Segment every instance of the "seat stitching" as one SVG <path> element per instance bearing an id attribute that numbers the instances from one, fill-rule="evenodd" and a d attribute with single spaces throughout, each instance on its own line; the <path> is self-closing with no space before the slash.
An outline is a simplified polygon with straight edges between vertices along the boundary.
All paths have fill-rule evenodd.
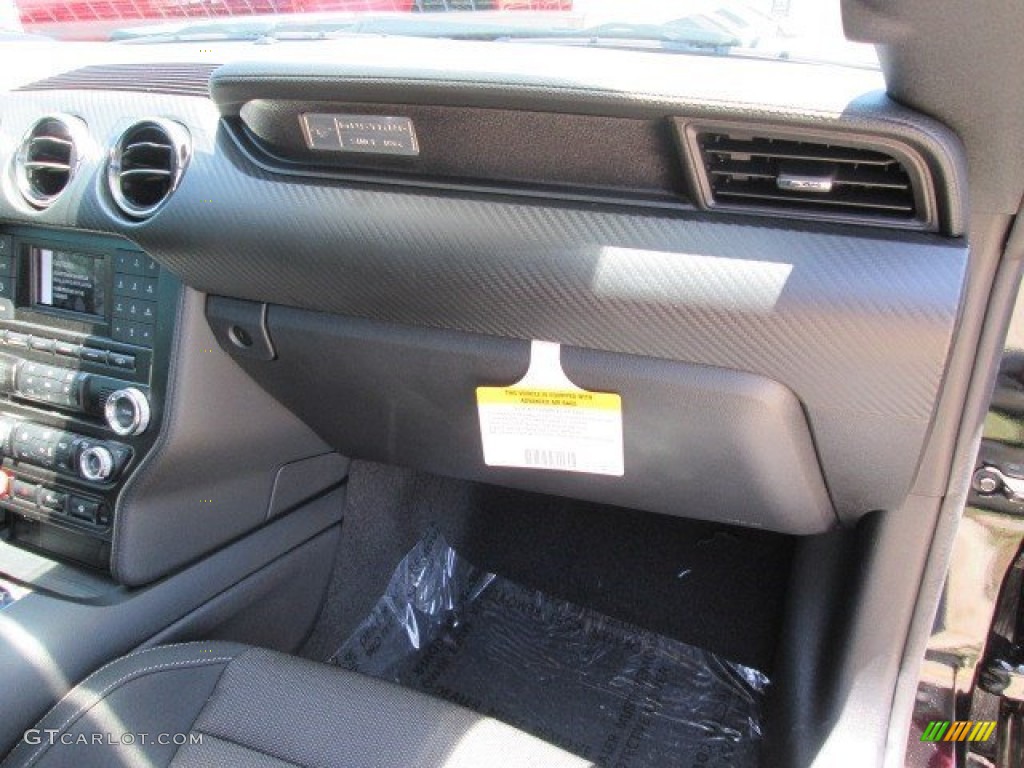
<path id="1" fill-rule="evenodd" d="M 191 641 L 181 643 L 163 644 L 149 648 L 141 649 L 133 651 L 125 655 L 120 656 L 105 664 L 90 674 L 70 690 L 52 707 L 50 711 L 58 706 L 70 693 L 75 688 L 86 684 L 109 668 L 125 660 L 137 657 L 154 651 L 165 650 L 171 648 L 181 648 L 186 646 L 199 644 L 210 645 L 210 643 L 202 641 Z"/>
<path id="2" fill-rule="evenodd" d="M 72 715 L 68 717 L 56 731 L 59 734 L 63 734 L 67 728 L 83 714 L 97 704 L 116 688 L 134 678 L 140 677 L 148 673 L 179 667 L 199 664 L 203 665 L 224 662 L 229 662 L 235 659 L 235 656 L 223 656 L 221 657 L 203 657 L 172 662 L 150 666 L 129 672 L 104 688 L 88 702 L 79 707 Z M 24 763 L 25 768 L 29 768 L 48 750 L 51 744 L 44 744 L 34 752 L 32 752 Z"/>
<path id="3" fill-rule="evenodd" d="M 193 732 L 203 733 L 201 730 L 196 728 L 196 724 L 211 700 L 217 692 L 220 686 L 224 674 L 227 669 L 228 665 L 225 665 L 218 676 L 216 681 L 206 700 L 199 709 L 189 726 L 190 733 Z M 182 745 L 179 745 L 174 754 L 169 762 L 173 762 L 180 750 Z M 238 655 L 236 659 L 240 658 L 250 652 L 247 650 Z"/>

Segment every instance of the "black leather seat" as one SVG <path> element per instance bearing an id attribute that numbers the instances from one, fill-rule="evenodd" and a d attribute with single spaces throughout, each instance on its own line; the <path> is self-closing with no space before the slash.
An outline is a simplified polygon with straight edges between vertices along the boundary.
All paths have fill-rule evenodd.
<path id="1" fill-rule="evenodd" d="M 65 766 L 76 768 L 135 766 L 174 766 L 184 768 L 280 768 L 294 765 L 354 768 L 475 768 L 491 766 L 575 768 L 592 764 L 504 724 L 438 699 L 327 665 L 239 644 L 212 642 L 157 647 L 125 656 L 98 670 L 61 700 L 8 756 L 3 766 Z"/>

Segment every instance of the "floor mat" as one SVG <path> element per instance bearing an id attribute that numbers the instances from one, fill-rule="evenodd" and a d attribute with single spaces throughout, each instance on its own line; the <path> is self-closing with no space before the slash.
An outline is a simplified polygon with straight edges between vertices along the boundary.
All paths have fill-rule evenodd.
<path id="1" fill-rule="evenodd" d="M 325 661 L 373 608 L 399 562 L 431 525 L 438 527 L 449 543 L 469 561 L 527 587 L 718 654 L 771 674 L 788 584 L 794 539 L 780 534 L 708 523 L 442 477 L 408 469 L 360 461 L 352 464 L 340 545 L 321 615 L 301 655 Z"/>
<path id="2" fill-rule="evenodd" d="M 478 568 L 453 551 L 435 528 L 402 559 L 385 592 L 369 615 L 330 660 L 335 664 L 439 696 L 516 726 L 602 766 L 645 768 L 675 764 L 742 768 L 756 765 L 760 725 L 760 699 L 768 679 L 756 670 L 729 662 L 713 654 L 522 586 Z"/>

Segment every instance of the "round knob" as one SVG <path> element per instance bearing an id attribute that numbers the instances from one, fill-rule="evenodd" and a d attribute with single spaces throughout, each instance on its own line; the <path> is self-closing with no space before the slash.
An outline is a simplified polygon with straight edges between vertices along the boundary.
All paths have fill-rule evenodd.
<path id="1" fill-rule="evenodd" d="M 114 392 L 107 398 L 105 406 L 105 416 L 108 426 L 119 436 L 139 435 L 145 431 L 149 424 L 150 418 L 150 409 L 147 397 L 142 391 L 133 387 L 128 387 Z"/>
<path id="2" fill-rule="evenodd" d="M 93 445 L 84 449 L 79 456 L 79 472 L 84 479 L 95 482 L 103 482 L 111 477 L 114 462 L 112 454 L 106 447 L 99 445 Z"/>

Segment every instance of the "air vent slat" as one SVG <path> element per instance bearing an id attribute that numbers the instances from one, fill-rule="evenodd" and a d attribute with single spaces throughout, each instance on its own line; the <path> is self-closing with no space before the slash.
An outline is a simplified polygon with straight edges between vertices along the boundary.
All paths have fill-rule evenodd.
<path id="1" fill-rule="evenodd" d="M 30 139 L 30 144 L 34 147 L 43 144 L 54 144 L 69 150 L 73 147 L 73 143 L 71 140 L 55 136 L 36 136 Z"/>
<path id="2" fill-rule="evenodd" d="M 757 186 L 747 185 L 743 189 L 733 190 L 726 188 L 718 189 L 718 197 L 724 198 L 787 202 L 792 201 L 805 204 L 833 207 L 850 207 L 868 210 L 881 210 L 902 213 L 912 213 L 913 206 L 907 203 L 899 196 L 865 195 L 861 193 L 843 193 L 828 197 L 807 193 L 782 192 L 772 185 Z"/>
<path id="3" fill-rule="evenodd" d="M 173 150 L 170 144 L 147 141 L 141 141 L 139 142 L 135 142 L 124 147 L 124 153 L 128 154 L 135 151 L 148 149 L 150 150 L 169 151 Z"/>
<path id="4" fill-rule="evenodd" d="M 31 170 L 45 170 L 65 173 L 69 173 L 71 167 L 68 163 L 64 163 L 43 161 L 25 161 L 24 168 Z"/>
<path id="5" fill-rule="evenodd" d="M 120 209 L 134 218 L 144 218 L 154 213 L 169 197 L 179 182 L 190 154 L 189 134 L 181 125 L 167 120 L 153 118 L 133 125 L 120 138 L 114 148 L 108 171 L 108 181 L 111 193 Z"/>
<path id="6" fill-rule="evenodd" d="M 725 139 L 713 139 L 705 144 L 705 151 L 714 155 L 767 157 L 784 159 L 885 166 L 895 164 L 896 160 L 884 154 L 867 150 L 859 150 L 831 145 L 767 139 L 755 139 L 748 141 Z"/>
<path id="7" fill-rule="evenodd" d="M 122 179 L 136 177 L 170 177 L 174 174 L 171 170 L 158 168 L 143 168 L 139 169 L 130 169 L 121 171 L 120 176 Z"/>
<path id="8" fill-rule="evenodd" d="M 762 213 L 776 212 L 790 215 L 827 216 L 918 225 L 923 217 L 913 179 L 899 158 L 876 149 L 845 145 L 828 140 L 733 134 L 716 131 L 702 131 L 694 134 L 703 165 L 709 205 Z"/>
<path id="9" fill-rule="evenodd" d="M 16 175 L 19 189 L 26 201 L 36 208 L 43 209 L 51 205 L 69 184 L 78 162 L 74 133 L 81 130 L 79 119 L 68 116 L 54 116 L 41 119 L 31 129 L 19 148 L 15 162 Z"/>
<path id="10" fill-rule="evenodd" d="M 910 179 L 889 173 L 881 172 L 871 167 L 863 169 L 852 167 L 841 167 L 835 170 L 832 180 L 834 184 L 855 187 L 902 190 L 911 190 Z M 778 166 L 767 161 L 747 162 L 726 161 L 712 164 L 708 170 L 713 176 L 732 177 L 746 177 L 764 179 L 775 179 L 778 175 Z"/>

